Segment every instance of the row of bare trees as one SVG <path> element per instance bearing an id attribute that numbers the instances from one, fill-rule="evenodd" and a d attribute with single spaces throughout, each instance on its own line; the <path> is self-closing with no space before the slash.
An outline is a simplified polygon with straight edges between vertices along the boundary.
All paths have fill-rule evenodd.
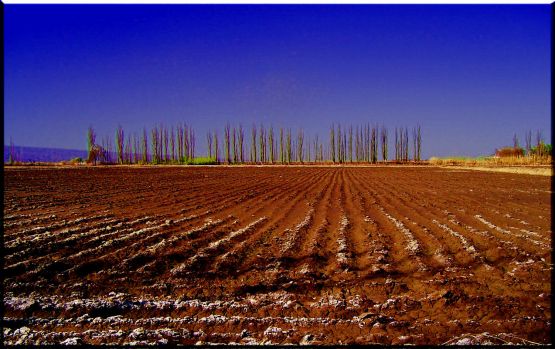
<path id="1" fill-rule="evenodd" d="M 523 154 L 528 157 L 536 157 L 543 158 L 552 155 L 552 151 L 551 144 L 546 144 L 541 130 L 537 130 L 535 136 L 535 143 L 533 143 L 532 130 L 529 130 L 525 132 L 524 140 L 525 138 L 525 148 L 523 149 L 521 148 L 517 134 L 515 133 L 513 137 L 513 149 L 522 149 Z"/>
<path id="2" fill-rule="evenodd" d="M 207 159 L 212 163 L 236 164 L 245 163 L 269 164 L 310 163 L 330 162 L 337 163 L 375 163 L 389 160 L 389 135 L 387 127 L 369 124 L 344 126 L 340 124 L 331 124 L 328 143 L 324 142 L 317 133 L 312 139 L 301 128 L 294 134 L 291 128 L 278 128 L 251 125 L 250 134 L 250 142 L 245 137 L 245 130 L 242 125 L 233 126 L 228 123 L 224 127 L 222 140 L 216 130 L 209 130 L 206 135 L 207 149 Z M 169 128 L 163 125 L 156 125 L 149 134 L 145 128 L 141 134 L 126 135 L 121 125 L 116 128 L 114 150 L 110 137 L 104 137 L 97 145 L 95 131 L 90 127 L 88 131 L 88 145 L 89 155 L 94 148 L 95 152 L 94 159 L 104 163 L 130 164 L 134 163 L 173 164 L 185 164 L 195 161 L 195 133 L 192 127 L 185 124 Z M 418 126 L 412 129 L 412 160 L 409 156 L 409 136 L 408 128 L 395 128 L 395 162 L 421 161 L 421 130 Z"/>
<path id="3" fill-rule="evenodd" d="M 333 124 L 330 129 L 330 135 L 331 161 L 340 163 L 351 162 L 364 162 L 375 163 L 379 161 L 380 154 L 382 161 L 388 161 L 389 152 L 388 133 L 388 129 L 382 126 L 366 124 L 354 127 L 349 126 L 348 131 L 344 126 L 342 131 L 341 125 L 338 125 L 336 130 Z M 409 156 L 409 147 L 408 128 L 395 128 L 395 155 L 394 160 L 398 162 L 406 162 L 411 160 Z M 412 132 L 413 140 L 413 154 L 412 161 L 421 161 L 421 126 L 414 127 Z M 354 154 L 353 151 L 353 142 L 354 144 Z"/>
<path id="4" fill-rule="evenodd" d="M 177 127 L 173 127 L 169 128 L 163 125 L 158 125 L 154 126 L 150 133 L 150 138 L 145 127 L 141 135 L 135 134 L 126 135 L 121 125 L 117 127 L 115 135 L 115 150 L 112 144 L 110 137 L 103 137 L 99 145 L 96 142 L 96 133 L 92 127 L 89 127 L 87 134 L 89 161 L 105 163 L 132 164 L 138 163 L 143 164 L 151 163 L 156 164 L 180 164 L 189 163 L 194 160 L 195 148 L 195 134 L 193 129 L 185 124 L 178 124 Z"/>
<path id="5" fill-rule="evenodd" d="M 388 150 L 389 144 L 387 128 L 369 124 L 347 127 L 333 124 L 330 128 L 329 144 L 324 144 L 316 133 L 313 139 L 307 138 L 303 129 L 299 129 L 294 137 L 290 128 L 279 128 L 279 133 L 271 126 L 267 129 L 262 125 L 252 125 L 250 132 L 249 163 L 280 163 L 285 164 L 290 163 L 323 162 L 330 161 L 334 163 L 362 162 L 375 163 L 379 161 L 380 155 L 382 161 L 388 161 Z M 227 124 L 224 130 L 224 157 L 219 157 L 218 141 L 218 135 L 216 131 L 208 131 L 207 138 L 208 156 L 217 162 L 230 164 L 247 162 L 245 157 L 244 130 L 242 125 L 234 126 Z M 413 153 L 409 154 L 409 136 L 408 128 L 395 128 L 395 161 L 399 162 L 414 161 L 420 161 L 422 140 L 420 125 L 412 129 L 412 143 Z"/>

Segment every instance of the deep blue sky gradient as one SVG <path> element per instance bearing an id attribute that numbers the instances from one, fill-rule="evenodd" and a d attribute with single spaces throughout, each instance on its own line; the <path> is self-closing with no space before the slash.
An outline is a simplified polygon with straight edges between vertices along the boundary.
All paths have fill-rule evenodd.
<path id="1" fill-rule="evenodd" d="M 550 44 L 551 11 L 549 5 L 324 5 L 320 6 L 278 5 L 5 5 L 5 144 L 11 136 L 17 145 L 79 149 L 86 148 L 86 128 L 92 124 L 100 136 L 112 134 L 119 123 L 129 134 L 161 122 L 170 125 L 185 121 L 196 129 L 199 154 L 205 150 L 205 131 L 216 126 L 221 133 L 226 121 L 250 127 L 252 123 L 305 129 L 305 133 L 327 138 L 331 122 L 353 123 L 378 122 L 389 127 L 423 125 L 423 156 L 472 156 L 489 154 L 497 147 L 511 144 L 513 133 L 517 132 L 522 144 L 524 131 L 541 129 L 546 140 L 550 140 Z"/>

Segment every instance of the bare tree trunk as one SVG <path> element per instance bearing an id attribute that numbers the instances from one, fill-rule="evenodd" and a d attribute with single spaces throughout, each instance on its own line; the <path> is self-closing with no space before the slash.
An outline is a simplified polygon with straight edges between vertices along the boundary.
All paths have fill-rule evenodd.
<path id="1" fill-rule="evenodd" d="M 184 153 L 185 161 L 188 162 L 189 162 L 190 158 L 189 156 L 190 152 L 190 148 L 189 131 L 189 125 L 188 127 L 185 123 L 184 130 Z"/>
<path id="2" fill-rule="evenodd" d="M 401 137 L 402 141 L 401 154 L 401 159 L 404 163 L 406 161 L 406 157 L 405 155 L 407 143 L 405 137 L 405 132 L 404 128 L 401 128 Z"/>
<path id="3" fill-rule="evenodd" d="M 179 124 L 178 123 L 176 132 L 177 134 L 176 138 L 177 152 L 177 160 L 179 164 L 183 163 L 183 156 L 184 158 L 183 151 L 183 130 L 181 124 Z"/>
<path id="4" fill-rule="evenodd" d="M 370 141 L 370 128 L 369 124 L 366 124 L 365 129 L 365 160 L 366 162 L 370 162 L 371 161 L 370 146 L 371 148 Z"/>
<path id="5" fill-rule="evenodd" d="M 343 153 L 343 163 L 346 163 L 347 161 L 347 131 L 345 127 L 343 134 L 343 147 L 342 145 Z"/>
<path id="6" fill-rule="evenodd" d="M 377 159 L 376 152 L 376 130 L 375 126 L 372 126 L 371 130 L 370 149 L 371 147 L 370 154 L 371 162 L 374 163 L 376 162 L 376 157 Z"/>
<path id="7" fill-rule="evenodd" d="M 132 137 L 132 152 L 131 163 L 137 163 L 138 161 L 138 145 L 136 133 L 134 133 Z"/>
<path id="8" fill-rule="evenodd" d="M 280 160 L 282 164 L 285 163 L 284 143 L 284 140 L 283 129 L 284 128 L 280 127 Z"/>
<path id="9" fill-rule="evenodd" d="M 301 130 L 300 128 L 298 132 L 297 151 L 297 157 L 299 162 L 302 163 L 303 163 L 303 144 L 304 136 L 302 128 Z"/>
<path id="10" fill-rule="evenodd" d="M 543 138 L 541 130 L 537 130 L 536 137 L 536 151 L 539 158 L 542 158 L 544 154 L 543 153 Z"/>
<path id="11" fill-rule="evenodd" d="M 275 148 L 274 139 L 273 126 L 270 126 L 269 132 L 269 136 L 270 150 L 269 149 L 270 155 L 270 162 L 273 164 L 275 161 Z"/>
<path id="12" fill-rule="evenodd" d="M 156 126 L 154 126 L 151 136 L 151 145 L 153 156 L 152 160 L 154 164 L 157 164 L 159 160 L 158 155 L 158 127 Z"/>
<path id="13" fill-rule="evenodd" d="M 239 126 L 239 140 L 240 158 L 240 162 L 243 163 L 244 163 L 244 131 L 241 124 Z"/>
<path id="14" fill-rule="evenodd" d="M 224 148 L 226 163 L 229 164 L 231 163 L 230 144 L 230 127 L 229 123 L 227 123 L 224 129 Z"/>
<path id="15" fill-rule="evenodd" d="M 145 164 L 147 164 L 149 159 L 148 158 L 148 138 L 146 128 L 143 128 L 142 147 L 142 162 Z"/>
<path id="16" fill-rule="evenodd" d="M 531 154 L 532 135 L 532 131 L 530 130 L 528 130 L 525 135 L 526 150 L 527 156 L 530 156 Z"/>
<path id="17" fill-rule="evenodd" d="M 218 164 L 220 162 L 219 157 L 219 149 L 218 138 L 217 131 L 214 131 L 214 152 L 215 160 Z"/>
<path id="18" fill-rule="evenodd" d="M 416 128 L 413 128 L 412 130 L 413 148 L 413 161 L 416 161 L 417 159 L 417 133 Z"/>
<path id="19" fill-rule="evenodd" d="M 174 127 L 172 124 L 171 131 L 170 141 L 171 151 L 171 162 L 175 162 L 175 138 L 174 131 Z"/>
<path id="20" fill-rule="evenodd" d="M 132 161 L 130 161 L 131 153 L 131 144 L 130 137 L 127 137 L 127 140 L 125 141 L 123 162 L 126 164 L 128 164 Z"/>
<path id="21" fill-rule="evenodd" d="M 330 131 L 330 146 L 331 156 L 331 160 L 334 164 L 336 162 L 335 151 L 335 134 L 334 125 L 332 124 Z"/>
<path id="22" fill-rule="evenodd" d="M 97 156 L 94 154 L 92 154 L 93 148 L 96 144 L 96 134 L 92 127 L 93 126 L 89 126 L 87 133 L 87 146 L 88 156 L 87 154 L 88 159 L 93 159 L 93 164 L 96 165 L 96 160 Z M 15 152 L 13 146 L 13 141 L 10 136 L 10 156 L 9 160 L 10 164 L 13 164 L 14 160 Z"/>
<path id="23" fill-rule="evenodd" d="M 317 162 L 321 161 L 321 160 L 318 155 L 319 147 L 319 143 L 318 145 L 319 140 L 318 138 L 318 134 L 316 134 L 314 142 L 314 146 L 315 162 Z"/>
<path id="24" fill-rule="evenodd" d="M 388 159 L 388 134 L 387 129 L 383 126 L 382 125 L 381 132 L 381 140 L 382 146 L 381 144 L 382 150 L 382 159 L 383 161 L 387 161 Z"/>
<path id="25" fill-rule="evenodd" d="M 419 124 L 417 127 L 417 161 L 420 161 L 421 159 L 421 128 Z"/>
<path id="26" fill-rule="evenodd" d="M 194 161 L 195 155 L 195 138 L 194 129 L 191 127 L 189 127 L 190 137 L 190 155 L 189 157 L 191 161 Z"/>
<path id="27" fill-rule="evenodd" d="M 233 163 L 237 163 L 238 161 L 238 153 L 236 137 L 236 129 L 237 128 L 233 127 L 233 136 L 232 140 L 233 154 Z"/>
<path id="28" fill-rule="evenodd" d="M 118 125 L 118 127 L 116 131 L 116 138 L 115 136 L 116 142 L 116 146 L 118 162 L 119 164 L 123 164 L 124 140 L 124 132 L 121 125 Z"/>
<path id="29" fill-rule="evenodd" d="M 338 124 L 337 127 L 337 155 L 340 164 L 341 163 L 343 162 L 343 155 L 341 152 L 341 144 L 343 143 L 343 139 L 341 136 L 341 124 Z"/>
<path id="30" fill-rule="evenodd" d="M 168 163 L 169 161 L 170 154 L 169 149 L 169 132 L 167 127 L 165 127 L 164 130 L 164 144 L 165 158 L 165 162 Z"/>
<path id="31" fill-rule="evenodd" d="M 405 127 L 405 134 L 406 152 L 405 150 L 406 156 L 406 161 L 409 161 L 409 144 L 410 146 L 408 132 L 408 127 Z"/>
<path id="32" fill-rule="evenodd" d="M 190 153 L 189 157 L 191 161 L 194 161 L 195 155 L 195 139 L 194 130 L 191 125 L 189 128 L 190 150 Z"/>
<path id="33" fill-rule="evenodd" d="M 306 144 L 307 162 L 310 163 L 311 161 L 311 143 L 310 136 L 309 136 L 306 143 Z"/>
<path id="34" fill-rule="evenodd" d="M 254 123 L 251 130 L 251 163 L 256 163 L 257 159 L 256 139 L 256 127 Z"/>
<path id="35" fill-rule="evenodd" d="M 266 156 L 265 137 L 265 131 L 263 126 L 261 123 L 260 127 L 259 138 L 259 155 L 260 163 L 262 163 L 262 164 L 266 162 Z"/>
<path id="36" fill-rule="evenodd" d="M 287 163 L 291 163 L 292 159 L 292 143 L 291 134 L 291 130 L 290 127 L 287 131 L 287 139 L 286 143 L 287 151 Z"/>
<path id="37" fill-rule="evenodd" d="M 349 130 L 349 141 L 348 150 L 349 160 L 352 164 L 353 160 L 353 130 L 352 125 L 350 125 Z"/>
<path id="38" fill-rule="evenodd" d="M 93 126 L 89 126 L 87 133 L 87 149 L 88 153 L 90 153 L 92 149 L 92 148 L 96 143 L 96 134 L 92 127 Z M 10 137 L 10 141 L 11 143 L 11 139 Z"/>
<path id="39" fill-rule="evenodd" d="M 210 130 L 208 130 L 207 135 L 207 142 L 208 152 L 208 156 L 211 160 L 212 156 L 212 150 L 213 138 L 212 134 Z"/>

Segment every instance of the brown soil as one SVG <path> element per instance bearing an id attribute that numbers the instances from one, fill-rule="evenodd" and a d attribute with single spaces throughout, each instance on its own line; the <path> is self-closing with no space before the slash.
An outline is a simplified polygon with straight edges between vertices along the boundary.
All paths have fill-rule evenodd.
<path id="1" fill-rule="evenodd" d="M 4 168 L 4 344 L 89 343 L 93 344 L 206 343 L 418 344 L 551 343 L 551 185 L 549 177 L 501 173 L 410 167 L 291 167 L 156 167 L 150 168 L 90 167 L 82 168 Z"/>

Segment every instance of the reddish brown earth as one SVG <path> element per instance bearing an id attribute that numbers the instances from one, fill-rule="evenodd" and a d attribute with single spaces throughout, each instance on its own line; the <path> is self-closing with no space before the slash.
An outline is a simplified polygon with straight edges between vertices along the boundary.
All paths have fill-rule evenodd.
<path id="1" fill-rule="evenodd" d="M 4 168 L 4 344 L 90 343 L 135 344 L 162 343 L 365 343 L 406 344 L 551 343 L 551 178 L 516 174 L 447 170 L 431 167 L 144 167 L 82 168 Z"/>

